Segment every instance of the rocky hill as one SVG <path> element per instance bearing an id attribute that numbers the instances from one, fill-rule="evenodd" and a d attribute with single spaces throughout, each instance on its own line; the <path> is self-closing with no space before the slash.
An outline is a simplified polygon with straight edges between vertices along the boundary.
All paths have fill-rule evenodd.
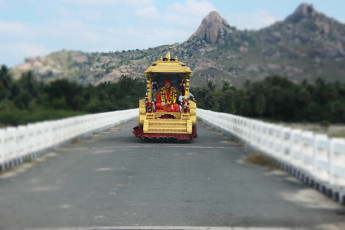
<path id="1" fill-rule="evenodd" d="M 224 45 L 226 41 L 227 34 L 231 33 L 233 32 L 230 26 L 226 20 L 222 18 L 218 12 L 214 11 L 209 13 L 209 15 L 204 18 L 201 24 L 197 30 L 191 37 L 190 40 L 194 37 L 196 37 L 200 39 L 205 41 L 210 44 L 215 44 Z"/>
<path id="2" fill-rule="evenodd" d="M 49 81 L 61 78 L 67 78 L 85 84 L 97 84 L 107 81 L 117 81 L 121 75 L 136 77 L 144 77 L 143 73 L 148 66 L 168 51 L 190 67 L 194 71 L 193 84 L 199 86 L 211 81 L 220 86 L 224 81 L 239 87 L 245 80 L 258 80 L 270 75 L 280 75 L 296 81 L 308 80 L 312 81 L 320 77 L 328 81 L 345 81 L 345 25 L 318 12 L 312 5 L 302 4 L 297 8 L 295 12 L 285 19 L 261 30 L 255 31 L 239 30 L 232 26 L 216 12 L 212 12 L 204 18 L 196 32 L 186 41 L 180 44 L 167 45 L 143 50 L 132 50 L 123 52 L 101 53 L 87 53 L 79 51 L 59 51 L 44 57 L 27 58 L 23 64 L 12 69 L 18 77 L 22 71 L 33 70 L 40 78 Z"/>

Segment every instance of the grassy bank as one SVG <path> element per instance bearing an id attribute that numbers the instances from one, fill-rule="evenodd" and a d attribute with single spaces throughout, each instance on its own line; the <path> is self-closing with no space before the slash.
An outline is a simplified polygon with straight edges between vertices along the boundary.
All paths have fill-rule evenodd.
<path id="1" fill-rule="evenodd" d="M 7 126 L 15 126 L 44 121 L 51 120 L 59 119 L 69 117 L 87 114 L 86 112 L 74 111 L 59 110 L 45 109 L 39 109 L 34 111 L 24 110 L 15 109 L 15 110 L 0 111 L 0 127 L 3 128 Z"/>
<path id="2" fill-rule="evenodd" d="M 324 134 L 330 136 L 328 137 L 341 138 L 345 138 L 345 125 L 343 124 L 329 124 L 323 125 L 325 124 L 307 123 L 293 123 L 279 122 L 275 122 L 276 124 L 288 127 L 295 129 L 300 129 L 306 131 L 311 131 L 318 134 Z"/>

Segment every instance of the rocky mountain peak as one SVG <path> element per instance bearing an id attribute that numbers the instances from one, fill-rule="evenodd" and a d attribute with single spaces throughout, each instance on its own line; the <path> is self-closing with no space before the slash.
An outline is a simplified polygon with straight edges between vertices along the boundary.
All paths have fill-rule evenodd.
<path id="1" fill-rule="evenodd" d="M 301 4 L 295 11 L 294 13 L 287 18 L 287 20 L 289 20 L 297 22 L 302 20 L 306 18 L 311 18 L 315 17 L 318 13 L 318 12 L 312 4 Z"/>
<path id="2" fill-rule="evenodd" d="M 218 44 L 222 45 L 225 44 L 225 34 L 228 33 L 232 33 L 232 31 L 227 21 L 223 18 L 221 16 L 218 12 L 214 11 L 212 11 L 203 19 L 201 24 L 197 30 L 189 39 L 191 39 L 195 37 L 197 37 L 204 40 L 208 43 L 213 44 Z"/>
<path id="3" fill-rule="evenodd" d="M 161 46 L 150 49 L 124 52 L 98 53 L 87 53 L 76 51 L 60 51 L 44 57 L 28 58 L 26 62 L 12 70 L 17 79 L 23 72 L 31 70 L 44 81 L 51 81 L 65 78 L 85 84 L 98 84 L 109 81 L 116 82 L 123 75 L 134 77 L 144 77 L 143 71 L 162 55 L 170 51 L 189 66 L 194 71 L 193 86 L 201 86 L 211 81 L 221 86 L 225 82 L 241 87 L 243 82 L 247 79 L 262 79 L 267 76 L 278 75 L 285 76 L 295 81 L 307 80 L 313 82 L 316 78 L 321 78 L 327 81 L 336 81 L 345 82 L 344 74 L 345 70 L 345 25 L 316 10 L 312 5 L 302 4 L 285 20 L 256 31 L 243 31 L 231 26 L 215 11 L 209 13 L 202 21 L 199 27 L 187 42 L 170 46 Z"/>

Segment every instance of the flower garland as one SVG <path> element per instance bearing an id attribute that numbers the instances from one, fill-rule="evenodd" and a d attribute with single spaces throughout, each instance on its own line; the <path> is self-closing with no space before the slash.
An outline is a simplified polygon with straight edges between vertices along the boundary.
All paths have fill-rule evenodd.
<path id="1" fill-rule="evenodd" d="M 177 95 L 177 90 L 173 87 L 171 87 L 169 91 L 169 95 L 168 96 L 167 90 L 164 86 L 162 89 L 161 87 L 161 100 L 169 105 L 171 104 L 175 104 L 176 103 Z"/>

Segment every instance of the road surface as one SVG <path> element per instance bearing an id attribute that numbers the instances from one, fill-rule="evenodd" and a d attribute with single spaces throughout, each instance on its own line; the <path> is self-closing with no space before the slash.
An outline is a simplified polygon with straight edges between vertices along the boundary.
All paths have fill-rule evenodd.
<path id="1" fill-rule="evenodd" d="M 199 122 L 198 127 L 199 138 L 189 143 L 143 143 L 130 132 L 137 122 L 135 119 L 126 123 L 96 134 L 85 139 L 78 140 L 31 162 L 26 163 L 18 168 L 0 175 L 0 229 L 75 229 L 95 229 L 109 226 L 105 229 L 123 229 L 126 225 L 138 230 L 142 226 L 154 226 L 147 229 L 156 229 L 166 225 L 170 229 L 187 229 L 179 226 L 187 226 L 234 227 L 231 229 L 242 229 L 246 227 L 269 229 L 345 229 L 345 208 L 302 184 L 297 180 L 281 171 L 274 171 L 255 165 L 243 163 L 243 159 L 251 152 L 225 135 Z"/>

